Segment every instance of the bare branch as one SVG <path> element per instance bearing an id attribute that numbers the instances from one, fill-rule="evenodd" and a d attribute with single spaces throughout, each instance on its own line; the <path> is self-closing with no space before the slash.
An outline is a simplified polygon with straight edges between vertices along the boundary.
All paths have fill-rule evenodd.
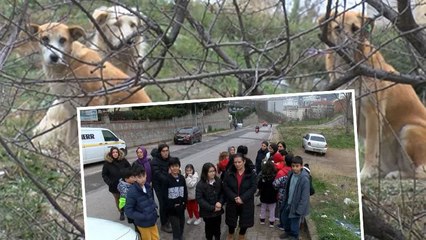
<path id="1" fill-rule="evenodd" d="M 0 135 L 0 143 L 3 147 L 10 158 L 11 159 L 22 169 L 25 174 L 35 185 L 43 194 L 56 210 L 70 223 L 80 232 L 81 236 L 85 235 L 84 234 L 84 228 L 77 223 L 71 216 L 67 214 L 59 204 L 51 195 L 41 182 L 39 182 L 36 178 L 19 158 L 16 157 L 16 156 L 8 146 L 4 140 Z"/>
<path id="2" fill-rule="evenodd" d="M 366 0 L 366 2 L 376 9 L 380 13 L 395 25 L 402 33 L 410 31 L 412 33 L 405 35 L 405 37 L 413 46 L 422 57 L 426 57 L 426 45 L 424 44 L 426 41 L 426 33 L 423 29 L 421 32 L 419 26 L 415 22 L 412 15 L 411 10 L 409 7 L 409 1 L 398 0 L 398 7 L 400 14 L 387 5 L 383 1 L 375 0 Z"/>

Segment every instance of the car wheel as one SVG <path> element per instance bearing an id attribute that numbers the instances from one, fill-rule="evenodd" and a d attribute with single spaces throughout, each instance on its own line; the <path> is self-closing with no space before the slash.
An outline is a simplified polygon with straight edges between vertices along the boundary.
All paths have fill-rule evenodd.
<path id="1" fill-rule="evenodd" d="M 304 152 L 307 153 L 308 153 L 308 150 L 305 149 Z"/>
<path id="2" fill-rule="evenodd" d="M 176 141 L 173 142 L 175 143 L 173 144 L 178 145 L 178 142 Z"/>
<path id="3" fill-rule="evenodd" d="M 194 140 L 192 138 L 190 141 L 190 145 L 193 145 L 194 144 Z"/>
<path id="4" fill-rule="evenodd" d="M 202 142 L 202 137 L 200 137 L 199 140 L 199 142 Z"/>

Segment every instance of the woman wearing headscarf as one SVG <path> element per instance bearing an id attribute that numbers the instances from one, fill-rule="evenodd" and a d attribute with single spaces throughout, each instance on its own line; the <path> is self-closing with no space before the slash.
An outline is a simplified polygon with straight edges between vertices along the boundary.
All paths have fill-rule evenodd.
<path id="1" fill-rule="evenodd" d="M 102 170 L 102 177 L 104 181 L 109 187 L 109 192 L 111 192 L 114 197 L 117 208 L 120 213 L 120 220 L 124 220 L 124 212 L 120 210 L 119 206 L 119 202 L 120 194 L 117 188 L 120 178 L 122 178 L 122 169 L 131 167 L 130 163 L 127 160 L 124 156 L 124 153 L 116 147 L 111 147 L 110 151 L 105 155 L 105 161 Z"/>
<path id="2" fill-rule="evenodd" d="M 146 183 L 150 184 L 151 188 L 152 186 L 152 177 L 151 164 L 151 160 L 148 156 L 146 148 L 142 147 L 144 146 L 139 146 L 136 150 L 137 159 L 133 164 L 133 166 L 137 165 L 143 167 L 146 173 Z"/>

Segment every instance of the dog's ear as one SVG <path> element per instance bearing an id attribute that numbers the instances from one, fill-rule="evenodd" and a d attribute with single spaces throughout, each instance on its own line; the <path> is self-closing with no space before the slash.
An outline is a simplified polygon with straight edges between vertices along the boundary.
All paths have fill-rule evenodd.
<path id="1" fill-rule="evenodd" d="M 69 26 L 68 30 L 69 30 L 70 35 L 73 41 L 77 40 L 81 37 L 84 37 L 86 35 L 84 29 L 79 26 Z"/>
<path id="2" fill-rule="evenodd" d="M 103 10 L 98 10 L 98 9 L 94 11 L 93 15 L 92 15 L 98 25 L 102 25 L 105 24 L 106 21 L 108 17 L 108 12 L 107 12 Z"/>
<path id="3" fill-rule="evenodd" d="M 142 17 L 146 17 L 146 15 L 145 15 L 140 11 L 138 11 L 138 9 L 134 7 L 130 9 L 133 10 L 131 11 L 137 12 L 141 15 L 139 16 L 141 17 L 137 16 L 138 18 L 138 26 L 142 26 L 146 24 L 145 23 L 142 18 Z"/>
<path id="4" fill-rule="evenodd" d="M 322 31 L 324 27 L 324 25 L 321 25 L 324 23 L 325 19 L 325 15 L 323 15 L 319 17 L 317 21 L 319 26 L 320 26 L 320 30 Z"/>
<path id="5" fill-rule="evenodd" d="M 30 24 L 28 30 L 30 37 L 31 41 L 37 41 L 37 38 L 34 36 L 39 33 L 40 29 L 40 25 L 34 24 Z"/>

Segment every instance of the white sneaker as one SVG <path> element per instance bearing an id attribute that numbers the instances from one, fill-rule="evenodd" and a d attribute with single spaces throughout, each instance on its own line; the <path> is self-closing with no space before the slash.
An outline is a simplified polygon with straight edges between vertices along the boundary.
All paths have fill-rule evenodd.
<path id="1" fill-rule="evenodd" d="M 193 218 L 189 218 L 186 223 L 190 225 L 191 224 L 193 223 L 194 219 Z"/>
<path id="2" fill-rule="evenodd" d="M 201 222 L 201 218 L 199 218 L 195 220 L 194 225 L 199 225 Z"/>

